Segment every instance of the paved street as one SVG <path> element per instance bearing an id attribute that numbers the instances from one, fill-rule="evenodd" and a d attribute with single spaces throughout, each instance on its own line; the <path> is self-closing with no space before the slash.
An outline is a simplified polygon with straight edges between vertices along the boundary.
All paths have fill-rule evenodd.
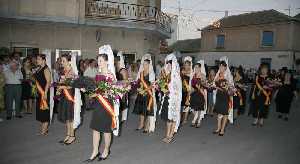
<path id="1" fill-rule="evenodd" d="M 111 150 L 112 153 L 109 159 L 100 163 L 115 164 L 219 164 L 300 164 L 300 155 L 300 118 L 299 101 L 293 104 L 290 120 L 286 122 L 282 120 L 278 120 L 273 108 L 264 127 L 260 128 L 250 126 L 253 118 L 245 116 L 240 117 L 236 125 L 228 125 L 226 133 L 224 137 L 214 136 L 212 132 L 216 123 L 214 118 L 206 118 L 203 123 L 201 129 L 195 129 L 188 126 L 181 128 L 173 144 L 165 144 L 161 142 L 164 132 L 164 123 L 159 120 L 156 132 L 150 136 L 135 131 L 137 123 L 137 116 L 130 115 L 129 120 L 125 126 L 121 138 L 115 138 Z M 84 116 L 84 123 L 77 131 L 77 143 L 66 147 L 58 143 L 64 136 L 64 125 L 55 120 L 50 129 L 48 137 L 37 136 L 38 128 L 38 123 L 35 119 L 34 115 L 30 116 L 26 115 L 23 119 L 14 118 L 13 120 L 0 123 L 0 164 L 78 164 L 89 157 L 92 149 L 92 138 L 89 124 L 91 116 L 91 112 L 86 112 Z"/>

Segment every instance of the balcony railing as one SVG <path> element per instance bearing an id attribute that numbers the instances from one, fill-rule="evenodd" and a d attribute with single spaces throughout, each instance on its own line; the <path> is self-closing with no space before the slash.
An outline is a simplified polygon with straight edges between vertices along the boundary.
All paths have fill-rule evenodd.
<path id="1" fill-rule="evenodd" d="M 124 21 L 137 22 L 141 22 L 151 24 L 155 24 L 159 26 L 159 28 L 163 30 L 164 32 L 171 33 L 171 18 L 160 10 L 155 7 L 133 4 L 114 2 L 108 1 L 99 0 L 95 1 L 86 1 L 86 14 L 85 12 L 86 18 L 105 19 Z"/>

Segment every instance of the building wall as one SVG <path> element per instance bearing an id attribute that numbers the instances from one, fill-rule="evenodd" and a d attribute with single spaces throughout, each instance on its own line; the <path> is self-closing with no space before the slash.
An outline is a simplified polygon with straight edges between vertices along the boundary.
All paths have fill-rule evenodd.
<path id="1" fill-rule="evenodd" d="M 253 26 L 236 27 L 232 28 L 220 29 L 209 31 L 206 30 L 202 31 L 202 41 L 201 45 L 202 51 L 272 51 L 289 50 L 289 40 L 291 40 L 291 36 L 289 30 L 291 25 L 286 23 L 282 23 L 280 24 L 273 24 Z M 261 46 L 262 32 L 266 30 L 274 31 L 274 46 L 270 48 L 263 47 Z M 216 39 L 218 34 L 225 34 L 225 49 L 216 49 Z"/>
<path id="2" fill-rule="evenodd" d="M 293 25 L 293 35 L 292 33 L 293 37 L 293 50 L 298 51 L 300 51 L 300 24 L 299 22 L 295 22 Z"/>
<path id="3" fill-rule="evenodd" d="M 25 22 L 0 22 L 0 47 L 19 47 L 48 48 L 53 50 L 58 49 L 78 49 L 82 50 L 83 57 L 95 57 L 100 46 L 106 44 L 110 44 L 114 50 L 121 50 L 125 53 L 132 53 L 136 54 L 136 59 L 141 58 L 142 55 L 149 52 L 155 55 L 159 53 L 159 37 L 149 31 L 139 30 L 133 30 L 122 28 L 105 28 L 90 26 L 67 24 L 32 22 L 25 21 Z M 98 41 L 96 41 L 96 34 L 98 30 Z"/>
<path id="4" fill-rule="evenodd" d="M 293 68 L 294 67 L 293 56 L 293 52 L 289 51 L 271 51 L 267 52 L 262 51 L 258 52 L 204 52 L 192 53 L 182 54 L 182 56 L 194 56 L 196 61 L 202 59 L 204 59 L 206 64 L 210 66 L 211 66 L 215 65 L 215 61 L 220 59 L 223 56 L 227 56 L 229 60 L 229 65 L 232 66 L 237 66 L 241 65 L 245 68 L 258 68 L 258 67 L 261 63 L 261 58 L 271 58 L 271 68 L 274 69 L 279 69 L 283 67 Z"/>

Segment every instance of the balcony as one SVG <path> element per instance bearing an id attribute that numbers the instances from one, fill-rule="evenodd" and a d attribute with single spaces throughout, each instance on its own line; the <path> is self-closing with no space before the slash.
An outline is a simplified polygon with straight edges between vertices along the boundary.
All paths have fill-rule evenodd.
<path id="1" fill-rule="evenodd" d="M 85 10 L 85 16 L 86 20 L 103 20 L 111 22 L 111 24 L 116 23 L 116 25 L 122 26 L 123 25 L 128 26 L 128 28 L 139 28 L 158 31 L 165 36 L 169 38 L 171 34 L 171 19 L 168 15 L 164 13 L 159 9 L 155 7 L 124 3 L 115 2 L 99 0 L 97 1 L 86 1 Z M 123 21 L 125 23 L 119 23 Z"/>

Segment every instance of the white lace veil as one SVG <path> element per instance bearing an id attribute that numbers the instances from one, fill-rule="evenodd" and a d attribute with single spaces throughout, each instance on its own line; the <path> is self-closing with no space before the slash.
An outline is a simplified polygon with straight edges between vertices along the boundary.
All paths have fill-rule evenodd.
<path id="1" fill-rule="evenodd" d="M 82 103 L 80 90 L 79 88 L 75 88 L 74 101 L 74 114 L 73 129 L 77 129 L 81 122 L 80 114 L 81 112 L 81 107 Z M 81 55 L 76 52 L 71 51 L 71 60 L 70 62 L 72 69 L 73 72 L 76 77 L 78 76 L 78 71 L 76 61 L 77 56 L 79 55 Z"/>
<path id="2" fill-rule="evenodd" d="M 149 80 L 151 83 L 155 82 L 155 73 L 153 67 L 153 63 L 150 54 L 146 54 L 142 57 L 140 67 L 137 76 L 137 81 L 140 77 L 142 72 L 143 72 L 144 68 L 143 69 L 144 61 L 146 60 L 150 60 L 149 67 Z M 150 132 L 154 132 L 155 128 L 156 117 L 157 107 L 156 99 L 155 94 L 155 90 L 156 89 L 152 88 L 153 107 L 154 112 L 154 116 L 151 116 L 149 117 L 150 121 L 150 125 L 149 130 Z"/>
<path id="3" fill-rule="evenodd" d="M 116 79 L 116 75 L 114 61 L 114 57 L 112 49 L 110 45 L 104 45 L 99 48 L 99 54 L 106 54 L 108 57 L 108 72 L 112 74 L 113 74 L 115 81 Z M 119 100 L 115 101 L 114 102 L 114 108 L 116 123 L 117 128 L 113 130 L 113 134 L 116 136 L 118 136 L 119 128 L 119 108 L 120 104 Z M 98 59 L 99 61 L 99 58 Z"/>
<path id="4" fill-rule="evenodd" d="M 120 62 L 119 60 L 120 66 L 120 70 L 122 68 L 126 68 L 125 65 L 123 53 L 122 51 L 119 51 L 117 55 L 119 58 L 120 56 Z M 119 71 L 119 70 L 118 69 L 118 71 Z"/>
<path id="5" fill-rule="evenodd" d="M 233 77 L 230 70 L 229 65 L 228 58 L 225 56 L 224 56 L 220 58 L 220 61 L 225 61 L 226 65 L 227 63 L 227 68 L 224 74 L 224 78 L 227 80 L 230 87 L 234 87 L 234 84 Z M 230 99 L 231 107 L 229 110 L 229 113 L 228 118 L 231 124 L 232 122 L 233 124 L 233 99 L 231 95 Z M 220 68 L 216 74 L 214 81 L 216 81 L 216 79 L 218 79 L 220 75 Z"/>
<path id="6" fill-rule="evenodd" d="M 169 98 L 168 103 L 169 101 L 168 112 L 168 119 L 176 122 L 176 126 L 174 130 L 176 133 L 180 124 L 180 113 L 182 97 L 182 83 L 180 75 L 180 68 L 175 55 L 172 53 L 173 54 L 169 54 L 165 59 L 165 68 L 166 70 L 167 63 L 168 61 L 172 61 L 171 76 L 171 80 L 168 87 L 169 87 Z"/>
<path id="7" fill-rule="evenodd" d="M 204 118 L 207 111 L 207 91 L 208 90 L 204 89 L 204 100 L 205 98 L 204 110 L 200 112 L 200 120 L 202 120 Z M 203 77 L 200 77 L 206 79 L 206 75 L 205 64 L 204 60 L 200 60 L 196 63 L 199 63 L 201 66 L 201 74 L 202 74 L 201 76 Z M 193 72 L 194 71 L 193 75 L 194 73 L 195 75 L 195 68 L 194 68 Z"/>
<path id="8" fill-rule="evenodd" d="M 191 86 L 191 82 L 193 77 L 193 66 L 192 57 L 188 56 L 184 57 L 183 63 L 184 62 L 189 61 L 191 65 L 190 64 L 190 69 L 191 71 L 189 77 L 190 75 L 189 82 L 189 86 Z"/>

